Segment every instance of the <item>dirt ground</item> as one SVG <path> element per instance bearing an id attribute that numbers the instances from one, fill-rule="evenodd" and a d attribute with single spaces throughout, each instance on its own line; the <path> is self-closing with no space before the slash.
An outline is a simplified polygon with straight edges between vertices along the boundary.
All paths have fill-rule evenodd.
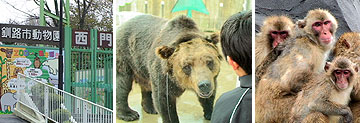
<path id="1" fill-rule="evenodd" d="M 209 123 L 209 121 L 204 119 L 203 114 L 202 108 L 194 92 L 187 90 L 177 101 L 177 110 L 180 122 L 187 123 L 191 122 L 194 123 L 194 122 L 199 123 Z M 140 88 L 138 84 L 133 84 L 133 89 L 130 93 L 129 98 L 129 102 L 130 106 L 132 109 L 137 111 L 140 115 L 140 119 L 132 122 L 127 122 L 130 123 L 157 123 L 155 122 L 162 123 L 160 115 L 154 115 L 148 114 L 142 110 L 141 103 L 141 95 Z M 219 98 L 220 95 L 235 88 L 236 86 L 236 77 L 237 77 L 235 73 L 232 69 L 230 65 L 228 65 L 226 61 L 222 59 L 221 64 L 221 69 L 218 78 L 217 77 L 218 84 L 215 101 Z M 117 119 L 115 123 L 126 123 L 125 121 Z M 221 48 L 220 51 L 221 53 Z"/>

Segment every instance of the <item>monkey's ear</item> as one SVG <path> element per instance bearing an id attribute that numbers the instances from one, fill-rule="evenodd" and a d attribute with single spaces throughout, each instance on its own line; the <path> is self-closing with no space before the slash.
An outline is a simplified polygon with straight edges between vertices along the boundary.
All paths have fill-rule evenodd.
<path id="1" fill-rule="evenodd" d="M 343 46 L 344 44 L 346 48 L 349 49 L 351 47 L 349 43 L 348 43 L 346 39 L 345 38 L 342 42 Z"/>
<path id="2" fill-rule="evenodd" d="M 296 22 L 296 26 L 299 28 L 304 28 L 306 24 L 307 23 L 303 20 L 299 20 Z"/>
<path id="3" fill-rule="evenodd" d="M 155 51 L 158 56 L 163 59 L 167 59 L 174 53 L 175 49 L 175 48 L 167 46 L 159 46 L 161 47 L 157 47 Z"/>
<path id="4" fill-rule="evenodd" d="M 207 36 L 206 40 L 210 42 L 210 43 L 217 44 L 220 40 L 220 38 L 219 33 L 214 33 L 209 36 Z"/>
<path id="5" fill-rule="evenodd" d="M 358 72 L 358 66 L 355 66 L 354 70 L 356 71 L 354 72 Z"/>
<path id="6" fill-rule="evenodd" d="M 329 69 L 331 65 L 331 63 L 330 62 L 326 62 L 326 64 L 324 68 L 325 71 L 327 72 Z"/>

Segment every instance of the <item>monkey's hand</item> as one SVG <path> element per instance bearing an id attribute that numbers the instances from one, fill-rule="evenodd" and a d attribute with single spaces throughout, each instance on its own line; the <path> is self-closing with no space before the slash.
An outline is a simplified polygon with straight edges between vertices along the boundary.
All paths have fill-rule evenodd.
<path id="1" fill-rule="evenodd" d="M 345 107 L 347 108 L 341 109 L 341 111 L 343 114 L 343 122 L 346 123 L 353 123 L 353 115 L 350 108 L 349 107 Z"/>

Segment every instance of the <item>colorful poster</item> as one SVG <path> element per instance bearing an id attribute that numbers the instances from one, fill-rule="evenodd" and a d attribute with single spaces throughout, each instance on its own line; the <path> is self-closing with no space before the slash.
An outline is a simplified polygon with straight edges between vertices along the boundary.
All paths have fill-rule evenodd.
<path id="1" fill-rule="evenodd" d="M 23 88 L 16 85 L 22 85 L 16 83 L 18 73 L 21 73 L 31 77 L 36 78 L 41 81 L 49 83 L 57 87 L 58 81 L 58 58 L 59 50 L 52 50 L 29 48 L 3 47 L 0 47 L 0 85 L 1 83 L 0 90 L 0 113 L 10 113 L 14 111 L 15 105 L 18 99 L 15 94 L 17 90 Z"/>

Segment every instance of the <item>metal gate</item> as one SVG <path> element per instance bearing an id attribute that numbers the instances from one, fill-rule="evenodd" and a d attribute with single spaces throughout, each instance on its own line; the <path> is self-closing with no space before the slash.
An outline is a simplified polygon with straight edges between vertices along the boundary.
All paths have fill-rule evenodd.
<path id="1" fill-rule="evenodd" d="M 112 48 L 106 48 L 98 46 L 98 42 L 100 38 L 98 37 L 100 33 L 97 30 L 93 29 L 85 33 L 87 31 L 78 31 L 83 33 L 81 39 L 85 36 L 89 37 L 90 39 L 87 45 L 81 46 L 74 44 L 74 40 L 80 37 L 74 37 L 74 31 L 69 27 L 65 27 L 65 65 L 65 91 L 69 92 L 75 95 L 111 109 L 112 109 L 112 103 L 113 97 L 112 93 L 113 89 L 112 81 L 113 75 L 113 57 Z M 112 33 L 111 35 L 111 41 L 112 39 Z M 66 55 L 70 53 L 72 55 Z"/>

